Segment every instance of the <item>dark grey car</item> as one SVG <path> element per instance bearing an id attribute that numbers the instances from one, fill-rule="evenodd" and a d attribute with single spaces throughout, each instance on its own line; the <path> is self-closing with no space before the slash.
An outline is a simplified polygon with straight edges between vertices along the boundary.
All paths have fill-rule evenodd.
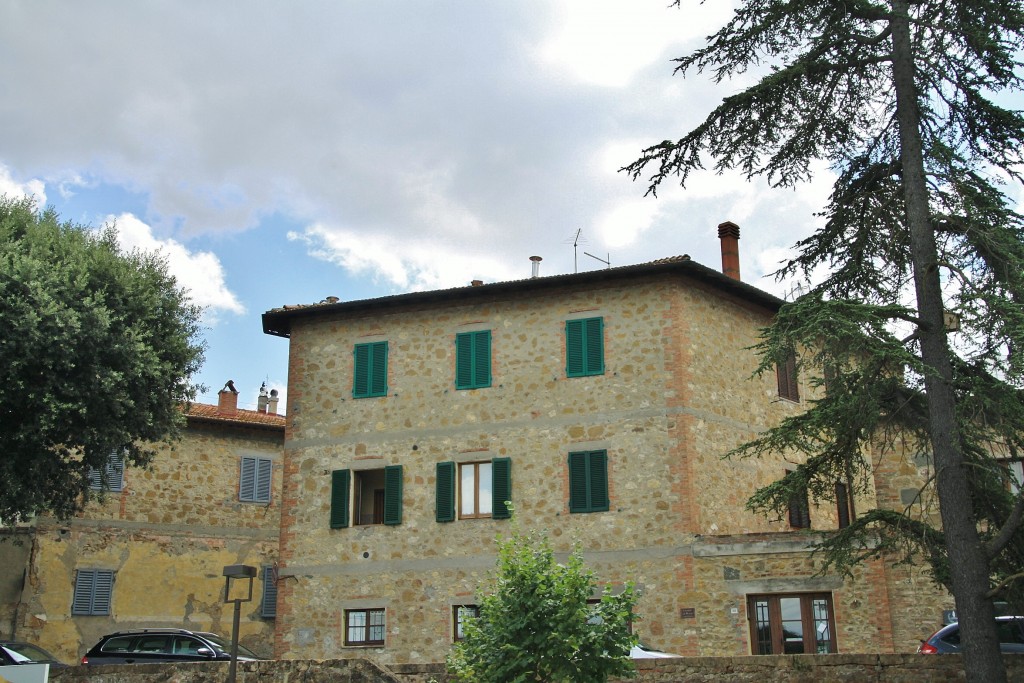
<path id="1" fill-rule="evenodd" d="M 54 667 L 62 667 L 66 665 L 58 660 L 51 654 L 40 647 L 27 642 L 19 641 L 0 640 L 0 666 L 7 666 L 25 664 L 38 664 L 47 663 Z"/>
<path id="2" fill-rule="evenodd" d="M 182 629 L 142 629 L 105 635 L 81 660 L 81 664 L 125 664 L 140 663 L 225 660 L 230 659 L 231 641 L 212 633 L 190 631 Z M 238 657 L 240 661 L 261 659 L 255 654 L 239 644 Z"/>
<path id="3" fill-rule="evenodd" d="M 943 627 L 934 633 L 919 646 L 917 653 L 932 654 L 961 653 L 961 647 L 960 628 L 958 623 L 953 623 Z M 997 616 L 996 620 L 1001 649 L 1002 653 L 1024 653 L 1024 617 L 1018 616 Z"/>

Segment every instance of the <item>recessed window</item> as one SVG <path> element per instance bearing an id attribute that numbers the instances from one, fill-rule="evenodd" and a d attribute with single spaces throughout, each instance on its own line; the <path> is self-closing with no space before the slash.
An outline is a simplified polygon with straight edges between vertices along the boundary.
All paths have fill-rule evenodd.
<path id="1" fill-rule="evenodd" d="M 800 398 L 798 384 L 798 376 L 796 359 L 796 355 L 794 351 L 790 351 L 786 357 L 785 361 L 777 364 L 776 366 L 778 390 L 778 395 L 782 398 L 799 403 Z"/>
<path id="2" fill-rule="evenodd" d="M 383 646 L 385 642 L 385 611 L 382 607 L 378 609 L 367 609 L 345 610 L 346 628 L 345 645 L 352 646 Z"/>
<path id="3" fill-rule="evenodd" d="M 796 493 L 790 498 L 788 508 L 788 517 L 789 525 L 793 528 L 803 529 L 811 527 L 811 523 L 809 509 L 809 502 L 806 488 L 800 492 Z M 786 472 L 787 475 L 792 474 L 791 470 Z"/>
<path id="4" fill-rule="evenodd" d="M 387 396 L 388 342 L 380 342 L 357 344 L 354 349 L 353 398 L 359 398 Z"/>
<path id="5" fill-rule="evenodd" d="M 436 521 L 441 522 L 450 522 L 456 519 L 486 518 L 505 519 L 511 517 L 506 503 L 511 501 L 511 460 L 507 458 L 495 458 L 489 461 L 464 463 L 442 462 L 436 464 Z"/>
<path id="6" fill-rule="evenodd" d="M 491 332 L 487 330 L 456 334 L 456 389 L 473 389 L 491 386 Z"/>
<path id="7" fill-rule="evenodd" d="M 479 617 L 479 607 L 476 605 L 458 605 L 453 607 L 453 639 L 458 642 L 465 637 L 464 626 L 467 620 Z"/>
<path id="8" fill-rule="evenodd" d="M 753 654 L 823 654 L 836 652 L 835 625 L 831 594 L 751 595 L 748 599 L 748 613 L 750 617 L 752 650 Z"/>
<path id="9" fill-rule="evenodd" d="M 603 317 L 590 318 L 566 321 L 565 335 L 566 351 L 566 377 L 575 377 L 595 375 L 600 375 L 604 373 L 603 324 Z"/>
<path id="10" fill-rule="evenodd" d="M 109 615 L 111 603 L 114 574 L 113 570 L 95 569 L 79 569 L 76 573 L 71 615 Z"/>
<path id="11" fill-rule="evenodd" d="M 602 450 L 569 453 L 568 460 L 569 494 L 569 511 L 573 513 L 585 513 L 609 510 L 608 471 L 607 452 Z"/>
<path id="12" fill-rule="evenodd" d="M 853 500 L 849 493 L 849 489 L 845 483 L 837 482 L 835 485 L 835 493 L 837 506 L 838 528 L 842 529 L 849 526 L 854 516 Z"/>
<path id="13" fill-rule="evenodd" d="M 90 468 L 88 474 L 90 489 L 96 491 L 104 491 L 119 492 L 123 490 L 123 473 L 124 469 L 123 454 L 115 450 L 110 452 L 104 465 L 100 469 Z"/>
<path id="14" fill-rule="evenodd" d="M 373 470 L 337 470 L 332 473 L 332 482 L 330 524 L 331 528 L 379 524 L 390 525 L 400 524 L 402 520 L 402 465 L 395 465 Z"/>
<path id="15" fill-rule="evenodd" d="M 269 503 L 271 500 L 272 461 L 266 458 L 252 457 L 242 457 L 240 463 L 239 501 L 246 502 Z"/>

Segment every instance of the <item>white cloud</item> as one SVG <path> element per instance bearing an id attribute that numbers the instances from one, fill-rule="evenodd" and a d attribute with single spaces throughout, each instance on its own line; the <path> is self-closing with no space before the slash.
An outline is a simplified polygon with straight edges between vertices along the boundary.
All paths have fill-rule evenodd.
<path id="1" fill-rule="evenodd" d="M 12 198 L 34 197 L 38 208 L 44 208 L 46 204 L 45 183 L 37 178 L 22 182 L 17 181 L 6 166 L 0 163 L 0 196 L 5 195 Z"/>
<path id="2" fill-rule="evenodd" d="M 182 244 L 172 239 L 161 240 L 154 237 L 151 227 L 130 213 L 117 216 L 108 216 L 105 222 L 116 227 L 119 245 L 127 251 L 138 250 L 146 252 L 160 252 L 166 256 L 170 274 L 176 278 L 180 286 L 188 289 L 193 303 L 206 308 L 206 318 L 215 320 L 218 313 L 226 312 L 241 315 L 246 309 L 226 285 L 224 270 L 217 256 L 210 252 L 191 252 Z"/>

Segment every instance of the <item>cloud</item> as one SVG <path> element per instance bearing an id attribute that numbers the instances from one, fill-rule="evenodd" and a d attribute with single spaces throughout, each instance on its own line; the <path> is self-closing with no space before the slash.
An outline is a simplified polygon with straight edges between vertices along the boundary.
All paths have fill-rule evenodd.
<path id="1" fill-rule="evenodd" d="M 218 315 L 225 312 L 240 315 L 245 313 L 245 308 L 226 285 L 224 271 L 218 257 L 210 252 L 191 252 L 182 244 L 172 239 L 161 240 L 154 237 L 151 227 L 133 215 L 128 213 L 117 216 L 108 216 L 105 222 L 116 227 L 119 245 L 127 251 L 138 250 L 146 252 L 159 252 L 166 255 L 169 273 L 176 278 L 180 286 L 188 289 L 192 302 L 207 309 L 204 316 L 208 322 L 215 322 Z"/>
<path id="2" fill-rule="evenodd" d="M 38 207 L 43 208 L 46 204 L 45 183 L 37 179 L 32 179 L 22 182 L 17 181 L 12 175 L 9 169 L 0 163 L 0 196 L 7 196 L 13 198 L 24 198 L 31 197 L 35 198 Z"/>

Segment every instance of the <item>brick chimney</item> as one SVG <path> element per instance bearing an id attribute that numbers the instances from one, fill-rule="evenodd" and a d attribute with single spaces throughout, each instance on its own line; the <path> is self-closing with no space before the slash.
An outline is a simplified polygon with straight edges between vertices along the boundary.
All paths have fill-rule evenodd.
<path id="1" fill-rule="evenodd" d="M 723 274 L 732 278 L 740 280 L 740 270 L 738 244 L 740 232 L 739 226 L 732 222 L 726 221 L 718 225 L 718 233 L 721 243 L 722 269 Z"/>
<path id="2" fill-rule="evenodd" d="M 232 380 L 229 380 L 218 394 L 218 413 L 228 415 L 235 415 L 237 412 L 237 404 L 238 392 L 235 388 Z"/>

